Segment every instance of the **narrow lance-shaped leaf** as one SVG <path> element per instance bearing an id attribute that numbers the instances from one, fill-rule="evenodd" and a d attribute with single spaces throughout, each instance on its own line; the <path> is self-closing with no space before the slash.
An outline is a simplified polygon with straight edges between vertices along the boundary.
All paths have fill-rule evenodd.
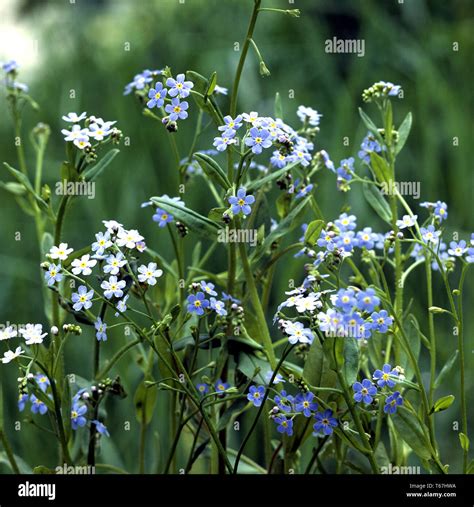
<path id="1" fill-rule="evenodd" d="M 194 157 L 200 164 L 205 174 L 226 191 L 231 187 L 231 185 L 225 172 L 219 164 L 211 157 L 205 154 L 201 153 L 195 153 Z"/>
<path id="2" fill-rule="evenodd" d="M 364 183 L 363 186 L 363 192 L 364 196 L 367 201 L 376 212 L 383 220 L 389 224 L 391 224 L 391 218 L 392 218 L 390 206 L 379 189 L 375 185 Z"/>
<path id="3" fill-rule="evenodd" d="M 116 156 L 121 150 L 116 149 L 112 149 L 103 156 L 99 161 L 99 162 L 85 171 L 84 176 L 85 181 L 92 181 L 97 179 L 109 165 Z"/>
<path id="4" fill-rule="evenodd" d="M 401 151 L 405 144 L 411 129 L 412 121 L 412 115 L 410 111 L 403 121 L 398 130 L 398 140 L 395 149 L 396 154 Z"/>

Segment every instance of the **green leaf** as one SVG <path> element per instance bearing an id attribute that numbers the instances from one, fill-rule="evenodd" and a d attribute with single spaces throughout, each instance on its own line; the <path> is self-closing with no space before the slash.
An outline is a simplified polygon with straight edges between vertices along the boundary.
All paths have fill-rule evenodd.
<path id="1" fill-rule="evenodd" d="M 437 400 L 434 404 L 429 413 L 430 414 L 443 411 L 449 408 L 454 401 L 455 399 L 456 398 L 452 395 L 447 395 Z"/>
<path id="2" fill-rule="evenodd" d="M 303 379 L 310 385 L 315 386 L 334 387 L 336 384 L 336 373 L 330 370 L 330 366 L 326 357 L 321 343 L 317 337 L 316 337 L 310 347 L 303 369 Z M 329 395 L 323 392 L 320 396 L 323 400 Z"/>
<path id="3" fill-rule="evenodd" d="M 16 462 L 18 466 L 18 468 L 21 474 L 32 474 L 32 470 L 30 466 L 24 461 L 24 459 L 19 456 L 15 454 L 14 457 Z M 13 472 L 7 455 L 6 452 L 2 451 L 1 453 L 0 451 L 0 464 L 4 464 Z"/>
<path id="4" fill-rule="evenodd" d="M 381 192 L 375 185 L 364 183 L 363 186 L 363 192 L 364 196 L 367 201 L 380 217 L 387 223 L 391 224 L 391 210 L 389 205 Z"/>
<path id="5" fill-rule="evenodd" d="M 193 158 L 197 159 L 206 175 L 212 180 L 220 186 L 226 191 L 231 187 L 231 185 L 225 172 L 217 162 L 211 157 L 205 154 L 201 153 L 195 153 Z"/>
<path id="6" fill-rule="evenodd" d="M 252 258 L 253 261 L 257 260 L 269 249 L 273 242 L 289 233 L 298 223 L 299 218 L 312 196 L 307 196 L 300 201 L 288 214 L 286 217 L 281 220 L 277 226 L 266 238 L 262 245 L 255 252 Z"/>
<path id="7" fill-rule="evenodd" d="M 91 181 L 95 180 L 99 177 L 112 161 L 120 151 L 119 149 L 112 149 L 104 155 L 99 161 L 98 163 L 88 169 L 84 173 L 84 177 L 85 181 Z"/>
<path id="8" fill-rule="evenodd" d="M 224 429 L 230 425 L 235 418 L 239 416 L 244 410 L 248 403 L 248 401 L 245 397 L 245 399 L 238 399 L 227 408 L 224 413 L 219 419 L 216 430 L 220 431 Z"/>
<path id="9" fill-rule="evenodd" d="M 431 459 L 431 454 L 429 450 L 429 443 L 427 440 L 425 435 L 427 431 L 426 426 L 421 424 L 415 415 L 402 406 L 398 408 L 396 413 L 390 416 L 393 422 L 393 426 L 399 437 L 406 442 L 411 449 L 422 459 L 427 460 Z"/>
<path id="10" fill-rule="evenodd" d="M 410 313 L 404 326 L 409 344 L 415 358 L 418 362 L 419 355 L 421 350 L 420 334 L 419 325 L 413 314 Z M 401 365 L 405 370 L 405 375 L 407 380 L 411 380 L 415 374 L 415 371 L 412 362 L 404 349 L 402 349 L 400 361 Z"/>
<path id="11" fill-rule="evenodd" d="M 274 109 L 275 118 L 283 119 L 283 112 L 281 96 L 280 96 L 279 92 L 276 92 L 275 96 Z"/>
<path id="12" fill-rule="evenodd" d="M 271 367 L 267 360 L 259 356 L 252 354 L 242 352 L 238 354 L 237 361 L 237 368 L 249 378 L 260 384 L 266 385 L 266 375 L 271 371 Z"/>
<path id="13" fill-rule="evenodd" d="M 345 378 L 348 385 L 352 385 L 357 379 L 357 374 L 359 370 L 359 352 L 360 354 L 359 345 L 357 339 L 353 337 L 344 338 L 344 348 L 343 355 L 344 359 L 343 366 L 343 374 Z"/>
<path id="14" fill-rule="evenodd" d="M 187 79 L 191 80 L 194 84 L 193 90 L 191 94 L 198 107 L 212 117 L 216 125 L 221 125 L 224 123 L 222 114 L 213 96 L 206 96 L 206 93 L 209 88 L 210 80 L 198 73 L 193 71 L 187 71 L 186 74 Z"/>
<path id="15" fill-rule="evenodd" d="M 474 459 L 472 460 L 471 460 L 467 468 L 467 474 L 474 474 Z"/>
<path id="16" fill-rule="evenodd" d="M 324 221 L 320 220 L 314 220 L 309 223 L 304 235 L 305 243 L 310 245 L 314 245 L 319 237 L 322 230 L 324 226 Z"/>
<path id="17" fill-rule="evenodd" d="M 214 91 L 215 87 L 217 83 L 217 72 L 214 71 L 211 75 L 208 81 L 207 91 L 206 89 L 204 101 L 206 102 L 209 96 L 211 96 Z"/>
<path id="18" fill-rule="evenodd" d="M 374 173 L 377 180 L 381 183 L 387 183 L 394 179 L 390 168 L 386 160 L 376 153 L 371 151 L 370 156 L 371 161 L 370 165 Z"/>
<path id="19" fill-rule="evenodd" d="M 363 122 L 368 130 L 376 137 L 379 142 L 379 143 L 383 144 L 383 139 L 382 139 L 377 127 L 373 122 L 369 116 L 359 107 L 359 113 Z"/>
<path id="20" fill-rule="evenodd" d="M 437 377 L 434 383 L 434 389 L 437 389 L 439 387 L 450 372 L 456 363 L 459 355 L 459 351 L 457 349 L 450 358 L 445 364 L 440 372 Z"/>
<path id="21" fill-rule="evenodd" d="M 43 465 L 40 465 L 33 468 L 33 474 L 43 475 L 47 475 L 56 474 L 56 470 L 55 469 L 51 469 Z"/>
<path id="22" fill-rule="evenodd" d="M 468 436 L 461 432 L 459 434 L 459 438 L 461 446 L 464 451 L 469 451 L 470 443 Z"/>
<path id="23" fill-rule="evenodd" d="M 6 182 L 0 181 L 0 187 L 5 189 L 7 191 L 13 195 L 17 196 L 21 196 L 25 195 L 27 191 L 24 186 L 24 185 L 19 183 L 13 182 Z"/>
<path id="24" fill-rule="evenodd" d="M 192 231 L 197 233 L 201 236 L 216 241 L 217 234 L 221 227 L 215 222 L 210 220 L 191 209 L 177 203 L 169 198 L 163 197 L 152 197 L 151 200 L 156 206 L 161 208 L 173 215 L 174 219 L 181 221 Z"/>
<path id="25" fill-rule="evenodd" d="M 27 176 L 21 172 L 15 169 L 5 162 L 4 161 L 4 165 L 7 169 L 15 178 L 19 183 L 23 185 L 25 189 L 36 201 L 38 205 L 43 211 L 50 212 L 48 204 L 36 193 L 31 184 Z"/>
<path id="26" fill-rule="evenodd" d="M 411 129 L 412 121 L 412 115 L 410 111 L 401 124 L 398 130 L 398 140 L 395 149 L 395 153 L 397 154 L 401 151 L 405 144 Z"/>
<path id="27" fill-rule="evenodd" d="M 147 387 L 145 382 L 141 382 L 138 387 L 135 393 L 134 399 L 134 403 L 136 411 L 136 418 L 139 423 L 147 425 L 151 422 L 157 399 L 157 389 L 153 387 Z"/>

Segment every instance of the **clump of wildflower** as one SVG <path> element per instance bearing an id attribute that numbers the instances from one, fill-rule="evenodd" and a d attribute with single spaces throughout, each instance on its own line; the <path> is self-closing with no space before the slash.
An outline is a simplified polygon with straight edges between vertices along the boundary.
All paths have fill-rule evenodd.
<path id="1" fill-rule="evenodd" d="M 365 102 L 371 102 L 376 100 L 383 99 L 389 97 L 395 97 L 399 96 L 401 89 L 401 85 L 396 85 L 390 82 L 380 81 L 375 83 L 367 89 L 363 90 L 362 97 Z"/>

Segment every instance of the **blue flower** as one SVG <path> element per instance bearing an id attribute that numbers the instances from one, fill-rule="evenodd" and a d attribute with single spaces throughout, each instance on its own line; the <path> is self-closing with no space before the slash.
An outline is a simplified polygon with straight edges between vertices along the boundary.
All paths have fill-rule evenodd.
<path id="1" fill-rule="evenodd" d="M 150 88 L 148 94 L 148 98 L 150 99 L 147 103 L 147 107 L 151 109 L 155 107 L 160 108 L 163 106 L 167 92 L 167 90 L 163 88 L 163 84 L 160 82 L 155 83 L 155 88 Z"/>
<path id="2" fill-rule="evenodd" d="M 213 289 L 215 289 L 215 285 L 212 283 L 208 283 L 204 281 L 201 281 L 200 283 L 202 291 L 205 293 L 209 296 L 217 296 L 217 292 Z"/>
<path id="3" fill-rule="evenodd" d="M 352 289 L 340 289 L 337 294 L 333 299 L 333 304 L 337 307 L 341 309 L 345 312 L 349 312 L 356 304 L 355 291 Z"/>
<path id="4" fill-rule="evenodd" d="M 156 70 L 152 71 L 148 69 L 146 69 L 140 73 L 135 75 L 132 82 L 128 83 L 125 87 L 123 95 L 129 95 L 133 90 L 140 90 L 144 89 L 147 84 L 153 81 L 153 77 L 161 74 L 162 70 Z"/>
<path id="5" fill-rule="evenodd" d="M 450 242 L 450 247 L 448 250 L 448 254 L 449 254 L 456 257 L 460 257 L 464 255 L 467 251 L 466 243 L 465 239 L 458 242 L 458 243 L 454 241 Z"/>
<path id="6" fill-rule="evenodd" d="M 274 166 L 278 168 L 282 168 L 286 166 L 290 160 L 289 157 L 282 153 L 278 150 L 275 150 L 270 160 L 271 164 Z"/>
<path id="7" fill-rule="evenodd" d="M 230 129 L 223 132 L 222 136 L 214 138 L 213 146 L 220 152 L 225 151 L 229 145 L 238 143 L 235 137 L 236 132 Z"/>
<path id="8" fill-rule="evenodd" d="M 433 225 L 427 225 L 429 226 L 425 228 L 423 226 L 420 230 L 422 237 L 422 238 L 425 243 L 429 243 L 430 242 L 436 244 L 438 241 L 439 236 L 441 235 L 441 231 L 437 231 Z"/>
<path id="9" fill-rule="evenodd" d="M 263 152 L 263 148 L 267 148 L 272 145 L 272 141 L 270 137 L 270 133 L 267 129 L 263 129 L 259 130 L 257 127 L 252 127 L 249 132 L 250 132 L 250 137 L 245 138 L 245 144 L 251 148 L 254 154 L 259 154 Z"/>
<path id="10" fill-rule="evenodd" d="M 285 328 L 285 332 L 288 336 L 288 340 L 290 344 L 303 343 L 312 343 L 314 338 L 312 332 L 310 328 L 305 328 L 303 323 L 297 322 L 288 322 Z"/>
<path id="11" fill-rule="evenodd" d="M 75 403 L 72 408 L 71 413 L 71 426 L 73 430 L 77 430 L 80 426 L 81 427 L 85 426 L 87 421 L 84 416 L 87 412 L 87 405 L 80 405 L 77 403 Z"/>
<path id="12" fill-rule="evenodd" d="M 296 199 L 304 197 L 310 193 L 313 188 L 313 184 L 308 184 L 310 185 L 302 186 L 298 192 L 295 197 Z"/>
<path id="13" fill-rule="evenodd" d="M 344 180 L 349 181 L 353 178 L 352 174 L 349 173 L 354 172 L 354 159 L 355 158 L 351 157 L 350 158 L 341 160 L 339 168 L 336 171 L 337 176 L 338 176 Z"/>
<path id="14" fill-rule="evenodd" d="M 333 232 L 327 231 L 323 229 L 320 234 L 320 236 L 317 241 L 317 245 L 320 247 L 325 248 L 329 251 L 333 251 L 335 247 L 335 243 L 334 242 L 335 238 L 335 234 Z"/>
<path id="15" fill-rule="evenodd" d="M 37 374 L 36 376 L 35 374 L 35 379 L 38 386 L 43 392 L 46 392 L 50 384 L 50 382 L 47 376 L 43 374 Z"/>
<path id="16" fill-rule="evenodd" d="M 372 312 L 380 303 L 380 299 L 375 294 L 375 289 L 369 288 L 365 291 L 359 291 L 356 296 L 357 300 L 357 306 L 360 310 L 368 312 Z"/>
<path id="17" fill-rule="evenodd" d="M 18 401 L 18 408 L 21 413 L 25 408 L 26 404 L 26 403 L 29 399 L 29 398 L 28 394 L 19 394 Z"/>
<path id="18" fill-rule="evenodd" d="M 289 412 L 292 410 L 293 406 L 294 399 L 293 396 L 287 394 L 285 390 L 282 390 L 280 394 L 275 396 L 274 401 L 280 409 L 281 410 L 285 412 Z"/>
<path id="19" fill-rule="evenodd" d="M 265 387 L 263 386 L 250 386 L 249 391 L 247 395 L 247 399 L 252 402 L 255 407 L 259 407 L 262 404 L 265 393 Z"/>
<path id="20" fill-rule="evenodd" d="M 273 418 L 274 421 L 277 425 L 277 430 L 279 433 L 286 434 L 291 437 L 293 433 L 293 420 L 286 417 L 287 416 L 282 415 L 281 416 L 277 416 Z"/>
<path id="21" fill-rule="evenodd" d="M 96 335 L 97 340 L 100 341 L 106 341 L 107 339 L 106 328 L 107 330 L 107 325 L 105 322 L 104 323 L 100 317 L 98 317 L 95 323 Z"/>
<path id="22" fill-rule="evenodd" d="M 374 236 L 371 228 L 366 226 L 363 230 L 358 232 L 357 235 L 357 245 L 360 249 L 361 248 L 365 247 L 366 249 L 370 250 L 374 248 Z"/>
<path id="23" fill-rule="evenodd" d="M 63 276 L 61 272 L 61 265 L 50 264 L 48 271 L 45 274 L 45 279 L 49 287 L 50 286 L 54 285 L 56 282 L 60 282 L 62 280 Z"/>
<path id="24" fill-rule="evenodd" d="M 273 381 L 273 384 L 284 383 L 285 383 L 285 381 L 281 374 L 277 373 Z M 265 380 L 267 384 L 270 383 L 271 380 L 274 372 L 272 370 L 268 370 L 265 376 Z"/>
<path id="25" fill-rule="evenodd" d="M 298 412 L 302 412 L 305 417 L 309 417 L 312 415 L 312 411 L 316 411 L 318 408 L 318 404 L 315 402 L 313 402 L 314 397 L 314 393 L 308 392 L 306 393 L 301 393 L 296 396 L 295 401 L 295 410 Z"/>
<path id="26" fill-rule="evenodd" d="M 312 126 L 318 126 L 320 122 L 320 119 L 323 115 L 319 113 L 311 107 L 300 105 L 297 110 L 297 115 L 301 122 L 306 122 Z"/>
<path id="27" fill-rule="evenodd" d="M 45 403 L 39 399 L 33 394 L 30 396 L 31 406 L 31 412 L 35 414 L 45 415 L 48 410 L 48 409 Z"/>
<path id="28" fill-rule="evenodd" d="M 251 206 L 249 206 L 255 202 L 255 197 L 252 195 L 246 195 L 246 189 L 242 187 L 237 191 L 237 196 L 232 196 L 228 198 L 228 201 L 231 206 L 231 210 L 235 216 L 241 212 L 244 216 L 251 214 Z"/>
<path id="29" fill-rule="evenodd" d="M 107 428 L 104 424 L 97 420 L 94 420 L 90 421 L 94 424 L 95 424 L 97 432 L 102 435 L 104 435 L 108 437 L 110 436 L 109 432 Z"/>
<path id="30" fill-rule="evenodd" d="M 221 380 L 222 379 L 218 379 L 215 384 L 214 387 L 216 392 L 221 394 L 225 391 L 230 388 L 230 384 Z"/>
<path id="31" fill-rule="evenodd" d="M 188 304 L 187 308 L 190 313 L 195 313 L 200 316 L 204 314 L 204 309 L 208 308 L 210 305 L 209 301 L 205 299 L 205 296 L 203 292 L 198 292 L 196 295 L 192 294 L 187 297 Z"/>
<path id="32" fill-rule="evenodd" d="M 360 150 L 358 153 L 359 158 L 365 163 L 370 164 L 370 154 L 375 152 L 376 153 L 380 153 L 382 150 L 382 148 L 378 142 L 376 141 L 374 136 L 369 132 L 363 140 L 360 146 Z"/>
<path id="33" fill-rule="evenodd" d="M 335 219 L 335 224 L 339 229 L 342 232 L 353 230 L 356 228 L 357 223 L 357 219 L 355 215 L 347 215 L 347 213 L 342 213 L 336 221 Z"/>
<path id="34" fill-rule="evenodd" d="M 76 311 L 80 311 L 84 309 L 88 309 L 93 305 L 91 300 L 94 294 L 94 290 L 87 291 L 87 287 L 83 285 L 78 287 L 78 292 L 72 294 L 71 299 L 73 303 L 73 309 Z"/>
<path id="35" fill-rule="evenodd" d="M 444 221 L 448 216 L 447 205 L 446 203 L 441 201 L 437 201 L 435 204 L 434 215 L 439 218 L 440 222 Z"/>
<path id="36" fill-rule="evenodd" d="M 399 391 L 395 391 L 392 395 L 388 396 L 385 401 L 384 412 L 390 414 L 394 414 L 396 411 L 398 406 L 402 405 L 403 403 L 403 399 Z"/>
<path id="37" fill-rule="evenodd" d="M 164 210 L 160 208 L 157 208 L 155 213 L 152 218 L 153 220 L 154 221 L 158 223 L 158 226 L 162 228 L 166 226 L 166 224 L 171 223 L 174 219 L 174 217 L 170 214 Z"/>
<path id="38" fill-rule="evenodd" d="M 211 297 L 210 300 L 210 306 L 218 315 L 222 316 L 226 316 L 228 312 L 225 308 L 225 303 L 216 299 L 217 298 Z"/>
<path id="39" fill-rule="evenodd" d="M 399 373 L 396 369 L 392 369 L 390 364 L 384 364 L 382 370 L 376 369 L 373 375 L 373 379 L 376 380 L 379 387 L 384 387 L 386 386 L 392 388 L 394 387 L 396 383 L 393 379 L 393 377 L 398 377 Z"/>
<path id="40" fill-rule="evenodd" d="M 230 115 L 228 115 L 224 117 L 224 125 L 219 126 L 217 130 L 225 132 L 229 130 L 233 130 L 234 132 L 239 129 L 242 125 L 242 115 L 239 115 L 233 119 Z"/>
<path id="41" fill-rule="evenodd" d="M 372 313 L 371 318 L 373 323 L 372 326 L 373 329 L 381 333 L 386 333 L 393 322 L 393 318 L 389 316 L 386 310 L 381 310 L 380 312 L 376 312 Z"/>
<path id="42" fill-rule="evenodd" d="M 368 379 L 363 379 L 362 383 L 356 382 L 352 385 L 354 393 L 354 399 L 357 403 L 362 401 L 366 404 L 372 404 L 373 398 L 377 393 L 377 389 L 372 382 Z"/>
<path id="43" fill-rule="evenodd" d="M 2 65 L 2 69 L 7 73 L 12 73 L 18 70 L 19 66 L 19 65 L 16 60 L 12 60 L 14 59 L 11 60 L 7 62 Z"/>
<path id="44" fill-rule="evenodd" d="M 199 393 L 203 396 L 209 392 L 209 385 L 205 383 L 200 383 L 196 385 L 196 387 Z"/>
<path id="45" fill-rule="evenodd" d="M 347 252 L 351 252 L 353 249 L 353 247 L 357 245 L 357 240 L 356 240 L 354 232 L 349 230 L 341 233 L 341 235 L 335 238 L 335 243 L 337 247 L 342 249 Z"/>
<path id="46" fill-rule="evenodd" d="M 323 432 L 322 433 L 327 436 L 331 435 L 333 432 L 333 428 L 338 427 L 338 420 L 332 417 L 333 413 L 329 408 L 322 413 L 320 412 L 315 415 L 316 422 L 313 426 L 314 430 L 319 433 Z"/>
<path id="47" fill-rule="evenodd" d="M 228 294 L 223 291 L 222 293 L 222 297 L 224 301 L 228 301 L 228 300 L 232 302 L 233 303 L 240 304 L 241 301 L 239 299 L 235 298 L 232 296 Z"/>
<path id="48" fill-rule="evenodd" d="M 187 110 L 189 106 L 188 102 L 184 101 L 180 102 L 179 98 L 176 97 L 172 99 L 172 103 L 165 106 L 165 110 L 169 115 L 169 119 L 172 121 L 176 121 L 179 119 L 186 119 L 188 116 Z"/>
<path id="49" fill-rule="evenodd" d="M 169 94 L 172 98 L 177 96 L 183 98 L 188 97 L 194 85 L 191 81 L 185 81 L 185 74 L 177 74 L 176 80 L 170 77 L 166 80 L 166 85 L 169 89 L 170 87 Z"/>
<path id="50" fill-rule="evenodd" d="M 320 150 L 319 154 L 322 159 L 324 166 L 330 170 L 335 173 L 336 172 L 334 164 L 329 155 L 325 150 Z"/>

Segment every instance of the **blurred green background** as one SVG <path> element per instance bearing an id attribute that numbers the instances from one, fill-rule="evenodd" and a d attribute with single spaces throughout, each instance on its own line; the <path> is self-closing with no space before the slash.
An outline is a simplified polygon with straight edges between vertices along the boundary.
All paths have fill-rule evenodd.
<path id="1" fill-rule="evenodd" d="M 472 92 L 473 12 L 469 1 L 390 0 L 294 0 L 262 0 L 265 7 L 301 9 L 300 19 L 269 12 L 261 13 L 254 36 L 272 76 L 261 78 L 255 54 L 250 50 L 241 85 L 238 110 L 272 115 L 275 92 L 283 98 L 284 120 L 296 126 L 298 104 L 310 105 L 324 115 L 315 149 L 326 149 L 335 162 L 356 154 L 365 131 L 358 116 L 362 90 L 380 79 L 402 85 L 406 97 L 393 105 L 396 126 L 410 110 L 414 114 L 413 130 L 397 164 L 398 181 L 421 181 L 421 201 L 445 200 L 449 206 L 446 239 L 456 231 L 466 240 L 472 229 L 473 181 L 471 159 L 473 96 Z M 139 206 L 152 195 L 175 194 L 177 176 L 165 129 L 142 115 L 135 97 L 122 95 L 124 85 L 145 68 L 156 69 L 169 65 L 175 74 L 192 68 L 207 77 L 216 69 L 219 85 L 230 88 L 239 56 L 233 45 L 243 40 L 253 2 L 249 0 L 77 0 L 73 2 L 54 0 L 3 0 L 0 60 L 16 58 L 22 66 L 19 80 L 28 83 L 32 97 L 42 106 L 38 113 L 25 109 L 24 136 L 39 120 L 50 125 L 52 132 L 45 162 L 45 179 L 52 187 L 59 178 L 59 166 L 64 157 L 61 116 L 69 111 L 86 112 L 114 121 L 130 140 L 97 185 L 95 200 L 77 199 L 67 217 L 63 238 L 77 249 L 92 241 L 94 233 L 102 229 L 101 220 L 113 218 L 143 233 L 150 247 L 171 258 L 168 236 L 152 222 L 150 210 Z M 43 322 L 38 250 L 32 221 L 19 210 L 10 195 L 0 189 L 2 241 L 0 245 L 0 322 Z M 105 460 L 134 472 L 137 461 L 138 426 L 133 415 L 133 402 L 131 397 L 110 403 L 108 425 L 111 433 L 121 436 L 103 443 Z M 334 218 L 346 204 L 357 214 L 359 226 L 384 227 L 364 201 L 358 185 L 348 195 L 336 192 L 334 176 L 328 171 L 319 175 L 315 194 L 326 218 Z M 36 428 L 23 426 L 22 432 L 9 431 L 16 452 L 31 464 L 55 464 L 55 450 Z M 454 406 L 437 418 L 443 461 L 459 466 L 460 450 L 453 422 L 460 420 L 458 396 Z M 468 274 L 466 294 L 467 390 L 469 407 L 474 400 L 472 374 L 473 360 L 472 273 Z M 93 337 L 86 333 L 69 344 L 67 356 L 76 373 L 88 377 Z M 0 160 L 17 166 L 12 126 L 4 99 L 0 101 Z M 301 279 L 303 259 L 279 266 L 269 308 L 274 308 L 280 302 L 289 278 Z M 12 366 L 0 368 L 4 385 L 7 422 L 21 419 L 16 407 L 16 371 Z M 455 349 L 457 343 L 447 318 L 436 318 L 440 367 Z M 365 55 L 324 53 L 325 40 L 333 37 L 365 40 Z M 198 177 L 188 183 L 184 197 L 187 205 L 207 214 L 210 194 Z M 426 306 L 422 269 L 415 274 L 407 291 L 417 313 Z M 181 123 L 176 138 L 183 157 L 189 149 L 197 108 L 191 103 L 190 119 Z M 132 361 L 123 361 L 119 370 L 128 392 L 133 394 L 141 374 Z M 156 416 L 150 432 L 150 468 L 158 448 L 159 435 L 166 435 L 166 417 Z M 456 370 L 437 394 L 459 393 Z M 439 277 L 435 275 L 435 305 L 446 306 Z M 214 132 L 212 128 L 200 139 L 198 149 L 210 149 Z M 125 338 L 111 334 L 106 346 L 111 354 Z M 225 269 L 220 251 L 214 259 L 216 269 Z M 219 97 L 222 110 L 228 111 L 228 97 Z M 120 431 L 127 420 L 132 422 L 131 432 Z M 32 150 L 27 146 L 28 165 L 33 167 Z M 377 120 L 375 106 L 363 106 Z M 157 414 L 167 411 L 166 403 L 160 401 Z M 426 329 L 426 313 L 419 313 L 422 326 Z M 21 231 L 22 241 L 14 241 L 15 232 Z M 9 179 L 4 169 L 1 179 Z"/>

